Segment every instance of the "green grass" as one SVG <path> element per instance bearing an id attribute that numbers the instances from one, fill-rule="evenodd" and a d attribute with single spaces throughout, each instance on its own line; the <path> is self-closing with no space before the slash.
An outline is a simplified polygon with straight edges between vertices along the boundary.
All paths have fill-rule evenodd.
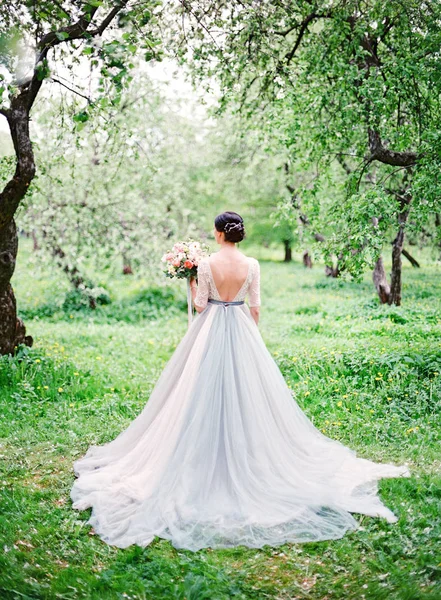
<path id="1" fill-rule="evenodd" d="M 182 285 L 172 283 L 170 290 L 152 292 L 148 280 L 113 275 L 105 281 L 115 300 L 95 313 L 84 311 L 65 312 L 61 307 L 67 287 L 57 272 L 37 266 L 27 244 L 22 245 L 18 271 L 14 279 L 20 310 L 36 343 L 32 350 L 21 350 L 18 357 L 0 359 L 0 599 L 215 599 L 389 599 L 412 600 L 441 598 L 440 490 L 441 392 L 440 280 L 438 266 L 430 263 L 418 271 L 405 266 L 403 307 L 379 307 L 368 276 L 361 284 L 326 279 L 320 266 L 305 271 L 297 262 L 291 265 L 262 260 L 262 335 L 303 409 L 319 428 L 369 459 L 409 464 L 413 477 L 380 482 L 380 497 L 400 517 L 396 525 L 356 514 L 363 528 L 334 541 L 253 550 L 241 547 L 229 550 L 178 551 L 162 539 L 143 549 L 134 546 L 124 550 L 106 546 L 86 524 L 90 511 L 72 511 L 69 494 L 74 478 L 71 462 L 85 453 L 89 445 L 111 440 L 139 413 L 160 373 L 186 329 L 186 316 L 182 304 L 172 305 L 184 292 Z"/>

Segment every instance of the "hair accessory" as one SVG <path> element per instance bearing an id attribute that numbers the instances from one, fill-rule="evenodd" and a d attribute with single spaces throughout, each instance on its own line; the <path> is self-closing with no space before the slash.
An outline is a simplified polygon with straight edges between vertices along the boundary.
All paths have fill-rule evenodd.
<path id="1" fill-rule="evenodd" d="M 224 230 L 227 233 L 234 232 L 232 231 L 242 232 L 244 229 L 243 223 L 236 223 L 230 222 L 225 225 Z"/>

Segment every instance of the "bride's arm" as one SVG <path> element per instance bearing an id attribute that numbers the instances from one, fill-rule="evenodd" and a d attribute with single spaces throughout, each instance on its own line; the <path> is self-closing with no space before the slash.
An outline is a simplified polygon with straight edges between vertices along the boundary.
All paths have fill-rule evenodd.
<path id="1" fill-rule="evenodd" d="M 258 325 L 260 313 L 260 307 L 258 306 L 254 307 L 250 307 L 250 312 L 252 317 L 257 325 Z"/>
<path id="2" fill-rule="evenodd" d="M 192 277 L 190 279 L 190 285 L 193 303 L 194 307 L 199 314 L 206 307 L 201 307 L 196 304 L 195 301 L 196 298 L 198 293 L 198 286 L 196 282 L 196 278 Z"/>
<path id="3" fill-rule="evenodd" d="M 205 266 L 201 260 L 198 269 L 198 284 L 196 283 L 196 279 L 193 277 L 190 278 L 190 286 L 193 302 L 195 308 L 198 313 L 202 312 L 206 307 L 208 302 L 209 290 L 208 278 L 206 272 Z"/>

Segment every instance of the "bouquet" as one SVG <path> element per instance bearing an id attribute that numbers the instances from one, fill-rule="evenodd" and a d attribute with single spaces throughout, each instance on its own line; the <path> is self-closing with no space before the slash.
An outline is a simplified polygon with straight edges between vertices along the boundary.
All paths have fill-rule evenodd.
<path id="1" fill-rule="evenodd" d="M 187 279 L 187 293 L 188 315 L 189 326 L 191 324 L 193 312 L 192 305 L 192 301 L 190 285 L 190 277 L 197 277 L 197 268 L 200 260 L 208 255 L 208 247 L 196 241 L 190 240 L 186 241 L 176 242 L 171 250 L 162 256 L 162 262 L 166 263 L 165 275 L 170 278 Z"/>

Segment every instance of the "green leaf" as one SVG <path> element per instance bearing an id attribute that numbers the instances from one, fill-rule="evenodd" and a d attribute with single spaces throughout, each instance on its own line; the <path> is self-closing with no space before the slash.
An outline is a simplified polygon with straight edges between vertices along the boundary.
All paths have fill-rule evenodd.
<path id="1" fill-rule="evenodd" d="M 59 31 L 55 32 L 55 34 L 58 39 L 58 40 L 63 41 L 69 38 L 69 34 L 67 32 L 63 31 Z"/>
<path id="2" fill-rule="evenodd" d="M 74 122 L 79 123 L 84 123 L 88 121 L 89 119 L 89 113 L 88 115 L 87 111 L 82 111 L 80 112 L 75 114 L 73 117 Z"/>

